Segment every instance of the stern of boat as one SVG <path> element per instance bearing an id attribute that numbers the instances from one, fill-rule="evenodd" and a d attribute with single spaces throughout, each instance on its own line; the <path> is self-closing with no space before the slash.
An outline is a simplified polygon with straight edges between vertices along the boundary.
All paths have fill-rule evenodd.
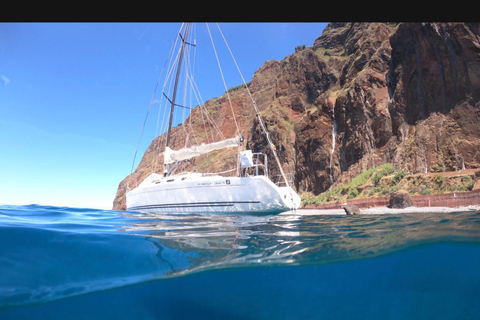
<path id="1" fill-rule="evenodd" d="M 284 201 L 285 205 L 286 206 L 292 210 L 295 210 L 299 208 L 301 204 L 301 199 L 299 195 L 290 187 L 278 187 L 279 192 L 283 201 Z"/>

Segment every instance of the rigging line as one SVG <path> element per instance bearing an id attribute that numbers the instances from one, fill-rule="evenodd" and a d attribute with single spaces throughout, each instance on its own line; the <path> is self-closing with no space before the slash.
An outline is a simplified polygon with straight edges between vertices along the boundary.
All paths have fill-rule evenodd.
<path id="1" fill-rule="evenodd" d="M 181 44 L 177 51 L 177 53 L 174 59 L 173 58 L 173 52 L 177 46 L 178 40 L 181 39 L 181 32 L 184 25 L 185 24 L 182 24 L 176 37 L 171 50 L 168 57 L 169 61 L 169 66 L 167 70 L 169 70 L 165 78 L 164 83 L 162 90 L 165 91 L 165 86 L 166 88 L 167 83 L 169 83 L 169 88 L 168 92 L 172 91 L 171 90 L 172 82 L 174 81 L 170 81 L 172 75 L 173 77 L 173 73 L 175 70 L 175 68 L 181 52 Z"/>
<path id="2" fill-rule="evenodd" d="M 167 112 L 169 109 L 169 101 L 171 105 L 171 100 L 169 99 L 168 98 L 165 102 L 163 109 L 164 110 L 161 124 L 160 132 L 165 133 L 167 128 L 168 123 Z M 174 81 L 170 81 L 169 83 L 169 87 L 167 92 L 170 92 L 172 88 L 173 83 L 172 82 Z M 163 92 L 165 92 L 166 82 L 164 85 Z M 157 136 L 161 133 L 157 132 L 156 131 L 156 136 Z M 163 100 L 163 96 L 162 94 L 162 98 Z"/>
<path id="3" fill-rule="evenodd" d="M 194 73 L 191 67 L 191 53 L 192 49 L 190 45 L 186 48 L 185 59 L 185 63 L 184 61 L 185 67 L 185 74 L 184 95 L 183 97 L 184 101 L 184 105 L 187 106 L 187 105 L 191 106 L 192 97 L 191 90 L 191 86 L 188 85 L 188 80 L 190 73 Z M 191 132 L 189 129 L 187 121 L 188 116 L 191 114 L 191 110 L 190 106 L 182 109 L 182 127 L 185 134 L 185 140 L 184 144 L 186 148 L 187 145 L 191 145 L 191 140 L 190 136 Z M 190 111 L 187 115 L 186 109 L 188 108 Z M 189 103 L 186 103 L 189 97 Z"/>
<path id="4" fill-rule="evenodd" d="M 176 58 L 172 61 L 173 54 L 176 46 L 178 42 L 180 32 L 184 24 L 182 24 L 178 33 L 172 45 L 168 54 L 162 70 L 161 74 L 157 83 L 157 87 L 161 78 L 166 65 L 169 63 L 167 69 L 168 71 L 163 84 L 162 91 L 163 93 L 165 90 L 166 84 L 172 72 L 172 68 L 175 64 L 174 61 L 176 61 L 178 57 L 178 53 Z M 164 138 L 161 137 L 155 147 L 154 152 L 154 157 L 152 167 L 152 173 L 155 172 L 157 158 L 155 155 L 157 154 L 159 146 L 163 145 Z M 159 137 L 159 125 L 161 110 L 162 108 L 163 94 L 160 99 L 159 106 L 159 111 L 157 116 L 157 120 L 155 132 L 155 137 Z M 162 126 L 160 129 L 160 133 L 163 130 L 165 121 L 167 106 L 166 108 L 166 104 L 163 109 L 164 111 L 162 121 Z"/>
<path id="5" fill-rule="evenodd" d="M 191 73 L 191 77 L 193 77 L 195 72 L 196 52 L 196 24 L 192 24 L 192 34 L 194 46 L 193 53 L 193 62 L 191 56 L 188 57 L 190 63 Z M 194 139 L 196 144 L 198 144 L 198 141 L 194 129 L 193 131 L 192 122 L 192 109 L 190 112 L 188 127 L 189 125 L 189 131 Z M 190 92 L 190 105 L 193 106 L 193 93 L 192 93 L 194 90 L 192 85 L 189 86 Z"/>
<path id="6" fill-rule="evenodd" d="M 225 139 L 222 133 L 218 127 L 215 122 L 209 114 L 204 105 L 203 100 L 200 105 L 200 110 L 202 118 L 204 124 L 205 134 L 207 141 L 210 135 L 215 142 L 214 134 L 214 130 L 220 136 L 223 141 Z M 185 61 L 188 61 L 187 68 L 184 69 L 190 71 L 187 73 L 187 81 L 190 81 L 193 91 L 197 100 L 198 101 L 202 100 L 200 93 L 193 77 L 193 73 L 191 65 L 191 60 L 190 56 L 187 52 L 191 52 L 190 46 L 187 46 L 186 49 Z M 212 125 L 208 127 L 212 133 L 208 133 L 206 128 L 204 114 L 207 118 L 207 122 L 208 122 Z M 175 60 L 171 59 L 170 63 L 178 61 L 178 54 Z M 196 53 L 196 46 L 193 52 Z M 171 75 L 172 73 L 170 70 L 169 74 Z M 165 81 L 170 83 L 173 81 Z M 165 89 L 166 84 L 165 82 L 164 87 Z M 200 100 L 198 95 L 196 94 L 200 95 Z M 166 108 L 164 110 L 166 113 Z M 164 115 L 165 118 L 165 112 Z"/>
<path id="7" fill-rule="evenodd" d="M 205 135 L 206 140 L 207 138 L 207 143 L 209 143 L 207 129 L 205 123 L 204 113 L 202 108 L 204 103 L 200 93 L 192 76 L 188 76 L 187 79 L 189 81 L 198 104 L 199 104 L 199 111 L 202 118 L 202 122 L 204 127 Z M 198 91 L 198 96 L 197 94 Z"/>
<path id="8" fill-rule="evenodd" d="M 186 39 L 187 43 L 191 44 L 190 46 L 187 46 L 185 54 L 185 69 L 184 98 L 183 96 L 185 106 L 191 106 L 187 108 L 191 111 L 187 112 L 185 107 L 182 112 L 182 126 L 186 135 L 186 140 L 190 142 L 190 132 L 187 132 L 188 124 L 187 119 L 191 113 L 192 99 L 192 88 L 187 79 L 191 76 L 189 75 L 194 73 L 194 69 L 192 66 L 192 49 L 194 55 L 196 52 L 196 39 L 194 34 L 195 32 L 195 27 L 193 24 L 192 29 L 193 32 L 190 32 L 189 37 L 190 39 Z M 192 45 L 192 38 L 194 40 Z"/>
<path id="9" fill-rule="evenodd" d="M 190 76 L 187 73 L 187 80 L 190 84 L 192 90 L 195 95 L 196 100 L 199 105 L 200 109 L 199 111 L 202 118 L 202 122 L 204 127 L 205 135 L 206 140 L 207 138 L 207 143 L 210 143 L 209 135 L 211 138 L 212 142 L 215 141 L 215 136 L 213 131 L 215 131 L 220 138 L 220 140 L 226 140 L 221 130 L 219 129 L 217 124 L 209 114 L 197 85 L 193 76 L 194 72 L 194 66 Z M 194 60 L 193 62 L 195 66 L 196 56 L 196 39 L 194 39 Z M 207 118 L 207 122 L 211 124 L 210 129 L 210 134 L 208 133 L 206 124 L 205 117 Z M 189 55 L 187 55 L 189 61 L 191 60 Z M 195 31 L 196 29 L 194 24 L 194 32 L 196 35 Z"/>
<path id="10" fill-rule="evenodd" d="M 169 62 L 167 70 L 168 71 L 165 77 L 163 86 L 161 91 L 165 94 L 165 88 L 169 85 L 168 93 L 170 92 L 174 81 L 170 81 L 171 77 L 173 77 L 173 73 L 178 60 L 181 53 L 181 44 L 178 50 L 176 55 L 174 55 L 175 49 L 177 46 L 182 30 L 185 24 L 183 22 L 172 46 L 167 59 L 167 62 Z M 161 124 L 160 128 L 160 132 L 166 132 L 167 121 L 165 121 L 166 115 L 168 108 L 168 101 L 166 101 L 163 110 L 164 110 Z M 158 137 L 159 135 L 159 124 L 161 111 L 162 107 L 160 102 L 159 112 L 157 118 L 157 123 L 155 136 Z M 163 136 L 159 140 L 158 146 L 163 145 L 164 141 L 167 137 Z M 156 164 L 157 157 L 154 157 L 153 171 Z M 163 94 L 161 100 L 163 100 Z"/>
<path id="11" fill-rule="evenodd" d="M 148 117 L 150 111 L 153 104 L 153 101 L 154 95 L 153 93 L 152 99 L 149 106 L 147 113 L 145 117 L 144 122 L 142 127 L 141 132 L 137 145 L 133 160 L 131 169 L 131 173 L 132 175 L 135 163 L 135 162 L 139 147 L 144 130 Z M 155 91 L 158 85 L 158 81 L 155 89 Z"/>
<path id="12" fill-rule="evenodd" d="M 191 82 L 189 87 L 189 78 L 193 76 L 195 69 L 196 45 L 196 29 L 194 24 L 193 26 L 193 32 L 189 33 L 189 37 L 193 39 L 193 45 L 186 47 L 185 50 L 185 76 L 184 95 L 183 97 L 184 101 L 184 105 L 187 105 L 187 98 L 190 98 L 190 105 L 192 105 L 193 92 L 193 86 Z M 198 143 L 195 133 L 192 127 L 191 120 L 192 122 L 191 112 L 188 114 L 185 113 L 185 106 L 182 113 L 182 127 L 185 134 L 185 145 L 190 144 L 191 146 L 192 139 L 190 138 L 191 134 L 197 143 Z M 191 59 L 192 46 L 193 46 L 193 67 L 192 64 L 192 57 Z M 192 43 L 190 39 L 185 39 L 189 45 Z M 191 121 L 189 126 L 187 122 L 187 117 Z"/>
<path id="13" fill-rule="evenodd" d="M 165 63 L 169 62 L 168 68 L 167 69 L 168 71 L 166 75 L 162 89 L 162 92 L 165 92 L 165 88 L 168 82 L 170 85 L 168 92 L 170 92 L 172 83 L 172 81 L 169 82 L 170 77 L 172 74 L 174 70 L 175 63 L 177 60 L 180 53 L 178 52 L 174 59 L 172 59 L 173 57 L 173 52 L 174 52 L 178 42 L 179 36 L 184 24 L 182 24 L 177 35 L 168 55 Z M 158 113 L 156 130 L 155 135 L 157 138 L 159 135 L 159 133 L 158 127 L 159 129 L 160 110 L 162 109 L 160 103 L 159 113 Z M 165 105 L 163 117 L 162 121 L 162 125 L 160 129 L 160 132 L 164 132 L 163 131 L 165 127 L 165 115 L 167 107 L 166 105 Z M 162 101 L 163 99 L 163 94 L 161 100 Z"/>
<path id="14" fill-rule="evenodd" d="M 191 112 L 187 112 L 187 107 L 189 110 L 191 107 L 191 98 L 190 89 L 186 80 L 185 79 L 184 92 L 184 105 L 186 108 L 182 108 L 182 127 L 185 134 L 185 141 L 184 143 L 185 147 L 191 144 L 190 131 L 186 129 L 188 129 L 187 117 Z M 191 46 L 186 47 L 185 62 L 185 77 L 187 78 L 191 70 L 191 64 L 190 60 L 191 50 Z M 192 31 L 188 36 L 192 37 Z M 193 30 L 193 24 L 192 27 Z"/>
<path id="15" fill-rule="evenodd" d="M 203 115 L 204 113 L 206 117 L 208 122 L 212 124 L 212 126 L 216 131 L 219 136 L 220 136 L 221 140 L 225 140 L 225 138 L 223 134 L 219 128 L 218 127 L 216 123 L 213 119 L 209 114 L 207 109 L 206 108 L 197 85 L 195 81 L 191 76 L 189 79 L 194 87 L 194 92 L 198 102 L 202 103 L 200 105 L 199 104 L 202 117 L 203 119 Z M 212 132 L 212 139 L 214 142 L 214 136 Z M 204 122 L 205 131 L 206 131 L 205 120 Z M 197 95 L 197 91 L 198 93 L 198 98 Z M 200 97 L 200 101 L 199 100 Z"/>
<path id="16" fill-rule="evenodd" d="M 193 76 L 195 72 L 195 61 L 197 49 L 196 44 L 196 36 L 194 36 L 193 41 L 194 45 L 193 52 L 193 60 L 192 62 L 191 51 L 193 49 L 190 49 L 190 55 L 187 56 L 188 66 L 186 77 L 185 86 L 189 88 L 188 95 L 190 106 L 193 106 L 194 97 L 199 105 L 200 104 L 194 86 L 192 82 Z M 192 125 L 193 111 L 194 109 L 192 108 L 187 116 L 187 117 L 183 123 L 184 130 L 187 135 L 187 139 L 189 139 L 190 145 L 197 145 L 199 144 L 196 133 Z M 194 24 L 194 35 L 196 29 Z M 201 108 L 199 108 L 199 109 L 201 113 Z"/>
<path id="17" fill-rule="evenodd" d="M 171 133 L 172 124 L 174 112 L 174 108 L 177 90 L 179 77 L 181 69 L 182 59 L 184 55 L 184 51 L 186 44 L 186 39 L 188 38 L 189 24 L 187 24 L 185 30 L 184 34 L 184 38 L 182 38 L 182 42 L 179 60 L 175 78 L 175 85 L 173 90 L 172 101 L 170 110 L 169 121 L 167 132 L 166 144 L 166 148 L 169 147 L 169 144 Z M 164 164 L 165 168 L 164 177 L 166 176 L 168 167 L 167 164 Z"/>
<path id="18" fill-rule="evenodd" d="M 157 90 L 168 60 L 168 57 L 165 62 L 160 75 L 155 86 L 147 113 L 145 117 L 140 136 L 137 145 L 132 164 L 131 171 L 132 175 L 135 163 L 135 162 L 139 147 L 143 134 L 150 111 L 153 104 L 155 104 L 154 101 L 155 95 Z M 157 121 L 157 125 L 158 127 L 158 123 Z"/>
<path id="19" fill-rule="evenodd" d="M 215 46 L 213 40 L 208 23 L 206 23 L 207 28 L 212 44 L 215 54 L 220 71 L 223 82 L 227 95 L 232 113 L 235 124 L 237 131 L 238 135 L 240 135 L 240 131 L 238 126 L 233 108 L 228 90 L 224 77 L 220 63 Z"/>
<path id="20" fill-rule="evenodd" d="M 270 139 L 268 131 L 265 126 L 262 119 L 257 105 L 249 89 L 233 54 L 217 22 L 216 24 L 229 51 L 243 81 L 245 88 L 247 91 L 254 107 L 261 126 L 264 132 L 268 142 L 271 150 L 275 158 L 278 165 L 280 171 L 285 182 L 287 187 L 289 187 L 289 184 L 280 162 L 280 161 L 275 150 L 274 145 Z"/>
<path id="21" fill-rule="evenodd" d="M 200 109 L 200 114 L 202 118 L 202 123 L 204 128 L 205 136 L 207 144 L 210 143 L 209 134 L 206 123 L 211 123 L 214 125 L 210 127 L 210 133 L 212 142 L 215 141 L 214 136 L 212 132 L 212 127 L 217 130 L 216 127 L 216 123 L 212 120 L 210 120 L 209 116 L 200 93 L 196 84 L 193 78 L 190 78 L 191 83 L 195 86 L 195 88 L 194 92 L 198 102 L 197 91 L 201 101 L 199 105 Z M 207 121 L 205 121 L 205 116 L 207 119 Z"/>

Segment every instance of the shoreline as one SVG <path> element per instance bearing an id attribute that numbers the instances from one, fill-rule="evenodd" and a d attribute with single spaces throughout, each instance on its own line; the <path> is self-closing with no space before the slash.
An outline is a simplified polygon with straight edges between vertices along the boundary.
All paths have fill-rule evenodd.
<path id="1" fill-rule="evenodd" d="M 402 209 L 396 209 L 385 207 L 375 207 L 360 209 L 361 213 L 366 215 L 371 214 L 390 214 L 413 213 L 444 213 L 476 211 L 480 211 L 480 205 L 470 205 L 472 206 L 452 207 L 409 207 Z M 346 215 L 345 210 L 343 209 L 297 209 L 295 214 L 304 215 Z M 291 214 L 292 210 L 288 212 L 281 214 Z"/>

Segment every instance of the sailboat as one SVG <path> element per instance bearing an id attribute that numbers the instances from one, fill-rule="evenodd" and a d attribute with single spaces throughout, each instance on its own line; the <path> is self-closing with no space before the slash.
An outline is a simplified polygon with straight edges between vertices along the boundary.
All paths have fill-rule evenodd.
<path id="1" fill-rule="evenodd" d="M 179 38 L 181 42 L 177 57 L 174 61 L 178 61 L 176 71 L 173 93 L 170 98 L 164 91 L 163 96 L 167 98 L 170 108 L 165 146 L 163 153 L 164 161 L 164 170 L 163 174 L 153 172 L 135 188 L 127 188 L 126 197 L 126 206 L 128 211 L 136 211 L 154 213 L 187 213 L 238 214 L 276 214 L 297 209 L 300 205 L 301 199 L 291 186 L 292 181 L 286 177 L 277 155 L 275 146 L 270 139 L 268 132 L 259 113 L 258 108 L 242 76 L 245 88 L 248 92 L 258 119 L 275 159 L 281 174 L 281 180 L 275 184 L 269 177 L 267 154 L 255 152 L 251 150 L 242 150 L 244 138 L 239 132 L 236 136 L 218 141 L 187 146 L 174 151 L 170 146 L 174 113 L 176 109 L 185 109 L 185 107 L 176 103 L 178 82 L 186 47 L 197 45 L 187 41 L 190 26 L 188 22 L 180 27 Z M 239 149 L 236 172 L 236 176 L 226 176 L 221 173 L 185 172 L 175 173 L 179 163 L 220 149 L 235 148 Z"/>

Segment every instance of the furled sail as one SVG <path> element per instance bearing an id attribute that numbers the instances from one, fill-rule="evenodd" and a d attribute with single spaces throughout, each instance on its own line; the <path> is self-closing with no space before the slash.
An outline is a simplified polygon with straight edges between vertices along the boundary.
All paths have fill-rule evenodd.
<path id="1" fill-rule="evenodd" d="M 169 164 L 173 163 L 177 161 L 185 160 L 216 150 L 232 147 L 239 146 L 245 139 L 240 135 L 236 137 L 208 144 L 203 143 L 200 145 L 183 148 L 179 150 L 173 150 L 167 146 L 164 153 L 164 163 Z"/>

